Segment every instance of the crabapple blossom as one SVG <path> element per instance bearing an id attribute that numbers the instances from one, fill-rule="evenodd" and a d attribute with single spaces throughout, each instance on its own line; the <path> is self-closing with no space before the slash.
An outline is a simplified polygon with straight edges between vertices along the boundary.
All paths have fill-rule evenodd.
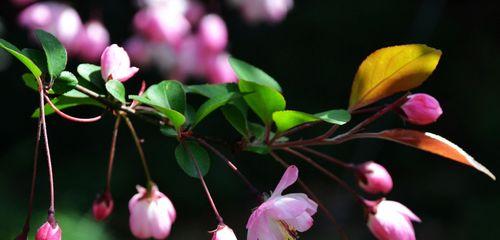
<path id="1" fill-rule="evenodd" d="M 126 81 L 138 72 L 138 68 L 130 66 L 130 59 L 126 51 L 121 47 L 115 44 L 113 44 L 105 49 L 101 56 L 101 71 L 102 77 L 105 81 L 113 79 L 118 80 L 122 82 Z"/>
<path id="2" fill-rule="evenodd" d="M 98 61 L 103 51 L 109 44 L 110 38 L 108 30 L 105 27 L 100 21 L 93 20 L 86 23 L 82 28 L 79 34 L 77 41 L 77 46 L 79 50 L 79 56 L 84 60 L 95 62 Z"/>
<path id="3" fill-rule="evenodd" d="M 382 240 L 415 240 L 415 234 L 412 221 L 419 222 L 421 221 L 414 213 L 405 206 L 400 203 L 393 201 L 384 200 L 377 203 L 371 203 L 372 205 L 368 218 L 368 222 L 367 224 L 370 230 L 377 239 Z"/>
<path id="4" fill-rule="evenodd" d="M 426 125 L 435 122 L 440 117 L 443 112 L 438 101 L 433 97 L 427 94 L 419 93 L 417 94 L 413 94 L 409 96 L 407 102 L 402 105 L 401 108 L 404 112 L 408 121 L 414 124 L 421 125 Z"/>
<path id="5" fill-rule="evenodd" d="M 102 195 L 97 197 L 94 201 L 92 211 L 93 209 L 93 215 L 96 220 L 99 221 L 106 219 L 112 212 L 114 207 L 114 202 L 109 192 L 106 192 Z"/>
<path id="6" fill-rule="evenodd" d="M 198 31 L 198 37 L 204 49 L 208 51 L 218 52 L 224 50 L 227 44 L 228 40 L 228 35 L 226 26 L 224 20 L 218 15 L 214 14 L 210 14 L 205 16 L 201 19 Z"/>
<path id="7" fill-rule="evenodd" d="M 232 229 L 226 225 L 222 224 L 219 224 L 218 228 L 214 231 L 213 232 L 212 240 L 237 240 L 237 239 Z"/>
<path id="8" fill-rule="evenodd" d="M 298 232 L 306 232 L 313 224 L 312 216 L 316 213 L 318 205 L 306 195 L 302 193 L 296 193 L 281 195 L 285 189 L 297 181 L 298 177 L 298 170 L 296 166 L 289 166 L 277 186 L 275 190 L 269 198 L 256 209 L 252 213 L 248 221 L 247 226 L 248 231 L 247 240 L 263 240 L 286 239 L 296 239 Z"/>
<path id="9" fill-rule="evenodd" d="M 58 224 L 56 223 L 51 224 L 48 220 L 39 228 L 35 236 L 35 240 L 61 240 L 62 238 L 62 232 Z"/>
<path id="10" fill-rule="evenodd" d="M 373 194 L 382 193 L 387 194 L 392 190 L 393 184 L 392 178 L 388 172 L 383 166 L 372 161 L 370 161 L 359 165 L 356 167 L 358 178 L 358 183 L 361 188 L 367 192 Z"/>
<path id="11" fill-rule="evenodd" d="M 152 41 L 161 42 L 165 42 L 173 46 L 177 46 L 181 41 L 189 32 L 192 26 L 183 14 L 166 7 L 149 7 L 141 10 L 134 16 L 134 25 L 139 32 Z"/>

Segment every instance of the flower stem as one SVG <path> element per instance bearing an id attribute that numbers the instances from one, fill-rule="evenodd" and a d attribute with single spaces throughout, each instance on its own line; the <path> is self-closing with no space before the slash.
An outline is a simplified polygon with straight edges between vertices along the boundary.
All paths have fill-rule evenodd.
<path id="1" fill-rule="evenodd" d="M 181 144 L 188 154 L 195 167 L 203 188 L 207 196 L 209 202 L 219 223 L 219 224 L 223 224 L 223 219 L 219 212 L 211 195 L 202 173 L 199 167 L 199 165 L 192 152 L 189 148 L 185 143 L 184 141 L 181 141 Z"/>
<path id="2" fill-rule="evenodd" d="M 133 125 L 129 118 L 127 116 L 123 116 L 124 119 L 130 131 L 135 143 L 137 149 L 139 153 L 144 170 L 148 184 L 153 183 L 149 169 L 144 152 L 142 146 L 141 142 Z"/>
<path id="3" fill-rule="evenodd" d="M 119 128 L 121 120 L 121 115 L 118 114 L 116 118 L 112 134 L 112 139 L 111 143 L 109 159 L 108 163 L 108 167 L 106 185 L 106 192 L 111 190 L 111 179 L 114 162 L 116 146 L 116 144 Z"/>
<path id="4" fill-rule="evenodd" d="M 89 123 L 98 121 L 102 119 L 102 115 L 96 117 L 90 118 L 79 118 L 71 116 L 65 113 L 58 109 L 55 105 L 47 95 L 44 95 L 47 102 L 52 108 L 56 114 L 57 114 L 63 118 L 74 122 L 85 123 Z"/>
<path id="5" fill-rule="evenodd" d="M 331 162 L 340 166 L 347 169 L 353 170 L 355 169 L 353 164 L 349 164 L 342 161 L 336 158 L 332 157 L 328 155 L 315 150 L 308 147 L 300 146 L 299 146 L 295 148 L 297 148 L 306 152 L 308 152 L 321 158 Z"/>

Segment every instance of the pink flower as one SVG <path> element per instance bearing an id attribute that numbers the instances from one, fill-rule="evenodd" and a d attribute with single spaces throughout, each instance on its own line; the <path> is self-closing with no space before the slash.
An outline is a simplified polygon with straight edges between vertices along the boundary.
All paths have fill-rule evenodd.
<path id="1" fill-rule="evenodd" d="M 174 207 L 170 200 L 162 193 L 158 190 L 157 186 L 153 186 L 149 194 L 145 188 L 137 186 L 138 193 L 133 196 L 129 202 L 130 219 L 129 220 L 130 228 L 134 236 L 141 239 L 153 238 L 158 239 L 165 239 L 170 233 L 171 227 L 176 217 L 176 212 Z"/>
<path id="2" fill-rule="evenodd" d="M 205 15 L 205 9 L 202 3 L 201 3 L 197 1 L 189 1 L 187 10 L 185 14 L 187 20 L 192 24 L 197 24 L 200 19 Z"/>
<path id="3" fill-rule="evenodd" d="M 192 75 L 199 76 L 203 76 L 205 71 L 204 62 L 205 58 L 199 43 L 199 39 L 193 36 L 187 36 L 182 42 L 179 46 L 176 53 L 176 59 L 175 76 L 179 80 L 183 80 Z"/>
<path id="4" fill-rule="evenodd" d="M 223 19 L 219 16 L 215 14 L 210 14 L 203 17 L 200 23 L 199 28 L 198 36 L 202 45 L 203 45 L 204 49 L 208 51 L 217 52 L 224 50 L 227 44 L 228 40 L 228 35 L 226 25 Z"/>
<path id="5" fill-rule="evenodd" d="M 213 235 L 212 240 L 237 240 L 237 239 L 232 229 L 230 228 L 226 225 L 219 225 L 217 229 L 213 232 Z"/>
<path id="6" fill-rule="evenodd" d="M 245 17 L 248 21 L 253 22 L 257 22 L 266 21 L 274 23 L 281 21 L 286 17 L 288 11 L 292 9 L 294 4 L 293 0 L 242 0 L 241 5 L 242 10 Z"/>
<path id="7" fill-rule="evenodd" d="M 229 63 L 229 54 L 225 53 L 220 53 L 222 54 L 215 55 L 208 58 L 206 64 L 206 75 L 210 82 L 215 84 L 237 82 L 237 77 Z"/>
<path id="8" fill-rule="evenodd" d="M 122 82 L 126 81 L 138 72 L 138 68 L 130 66 L 130 60 L 128 55 L 126 51 L 122 48 L 115 44 L 113 44 L 105 49 L 101 56 L 101 71 L 102 77 L 105 81 L 113 79 L 118 80 Z"/>
<path id="9" fill-rule="evenodd" d="M 90 21 L 83 26 L 77 39 L 78 43 L 78 48 L 80 56 L 83 60 L 97 62 L 103 51 L 109 44 L 110 37 L 108 32 L 104 25 L 101 22 L 93 20 L 95 21 Z"/>
<path id="10" fill-rule="evenodd" d="M 272 195 L 253 212 L 248 221 L 247 226 L 248 231 L 247 240 L 263 240 L 286 239 L 296 239 L 297 232 L 306 232 L 313 224 L 312 216 L 316 213 L 318 205 L 302 193 L 295 193 L 282 195 L 283 191 L 298 179 L 298 170 L 296 166 L 290 166 L 284 174 Z"/>
<path id="11" fill-rule="evenodd" d="M 436 121 L 440 116 L 443 112 L 438 101 L 433 97 L 427 94 L 418 93 L 408 96 L 408 101 L 401 106 L 401 108 L 404 112 L 408 121 L 414 124 L 420 125 L 424 125 L 432 123 Z"/>
<path id="12" fill-rule="evenodd" d="M 372 161 L 363 163 L 357 166 L 357 173 L 359 181 L 358 182 L 359 186 L 364 190 L 369 193 L 375 194 L 382 193 L 387 194 L 392 190 L 393 184 L 392 178 L 388 172 L 383 166 Z"/>
<path id="13" fill-rule="evenodd" d="M 415 235 L 412 223 L 412 221 L 420 222 L 421 221 L 413 212 L 403 205 L 394 201 L 383 200 L 373 207 L 372 211 L 369 215 L 367 225 L 375 237 L 380 240 L 415 240 Z"/>
<path id="14" fill-rule="evenodd" d="M 76 40 L 80 31 L 82 24 L 79 14 L 74 9 L 67 5 L 55 2 L 47 2 L 36 3 L 23 10 L 19 16 L 19 24 L 31 30 L 41 29 L 49 32 L 55 35 L 68 50 L 70 53 L 74 53 L 78 50 L 75 47 Z"/>
<path id="15" fill-rule="evenodd" d="M 98 221 L 101 221 L 105 219 L 112 213 L 114 206 L 114 202 L 110 193 L 107 191 L 102 195 L 100 196 L 94 201 L 92 211 L 93 209 L 93 214 L 94 218 Z"/>
<path id="16" fill-rule="evenodd" d="M 50 224 L 47 220 L 40 228 L 39 228 L 36 234 L 35 239 L 36 240 L 61 240 L 62 236 L 62 232 L 60 228 L 57 223 Z"/>
<path id="17" fill-rule="evenodd" d="M 177 46 L 185 36 L 189 33 L 191 26 L 189 22 L 183 14 L 165 7 L 156 7 L 152 8 L 145 8 L 137 13 L 134 18 L 134 24 L 137 30 L 143 34 L 147 38 L 154 41 L 165 42 L 173 46 Z"/>

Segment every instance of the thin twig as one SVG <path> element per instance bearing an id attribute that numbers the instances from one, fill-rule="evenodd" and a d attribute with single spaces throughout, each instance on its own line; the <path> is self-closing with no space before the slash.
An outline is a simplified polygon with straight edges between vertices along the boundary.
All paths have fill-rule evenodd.
<path id="1" fill-rule="evenodd" d="M 128 117 L 127 116 L 123 116 L 124 119 L 127 125 L 134 140 L 135 144 L 140 156 L 141 162 L 143 166 L 144 170 L 148 183 L 149 184 L 153 182 L 151 176 L 149 169 L 144 152 L 142 146 L 140 138 L 139 138 L 135 129 L 132 123 Z"/>
<path id="2" fill-rule="evenodd" d="M 354 166 L 355 165 L 346 163 L 338 159 L 328 155 L 315 150 L 308 147 L 300 146 L 299 146 L 295 148 L 308 152 L 321 158 L 331 162 L 347 169 L 354 169 Z"/>
<path id="3" fill-rule="evenodd" d="M 116 118 L 112 134 L 112 139 L 111 143 L 109 159 L 108 163 L 108 167 L 106 185 L 106 191 L 110 191 L 111 187 L 111 179 L 114 161 L 115 155 L 116 145 L 119 128 L 121 120 L 121 116 L 119 114 Z"/>

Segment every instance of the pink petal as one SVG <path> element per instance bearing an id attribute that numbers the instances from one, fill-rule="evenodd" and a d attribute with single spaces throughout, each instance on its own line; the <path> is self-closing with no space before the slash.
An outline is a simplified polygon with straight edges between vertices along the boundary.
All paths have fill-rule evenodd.
<path id="1" fill-rule="evenodd" d="M 417 222 L 421 222 L 421 219 L 412 212 L 412 211 L 402 204 L 398 202 L 386 200 L 380 203 L 377 208 L 377 211 L 395 211 L 403 215 L 409 219 Z"/>
<path id="2" fill-rule="evenodd" d="M 287 195 L 279 197 L 272 200 L 272 206 L 267 209 L 266 213 L 274 219 L 278 220 L 295 218 L 305 212 L 309 205 L 308 202 L 301 199 L 292 198 Z"/>
<path id="3" fill-rule="evenodd" d="M 271 197 L 272 198 L 281 195 L 284 190 L 288 187 L 294 183 L 295 183 L 298 178 L 298 168 L 293 165 L 288 167 L 277 186 L 274 191 Z"/>

